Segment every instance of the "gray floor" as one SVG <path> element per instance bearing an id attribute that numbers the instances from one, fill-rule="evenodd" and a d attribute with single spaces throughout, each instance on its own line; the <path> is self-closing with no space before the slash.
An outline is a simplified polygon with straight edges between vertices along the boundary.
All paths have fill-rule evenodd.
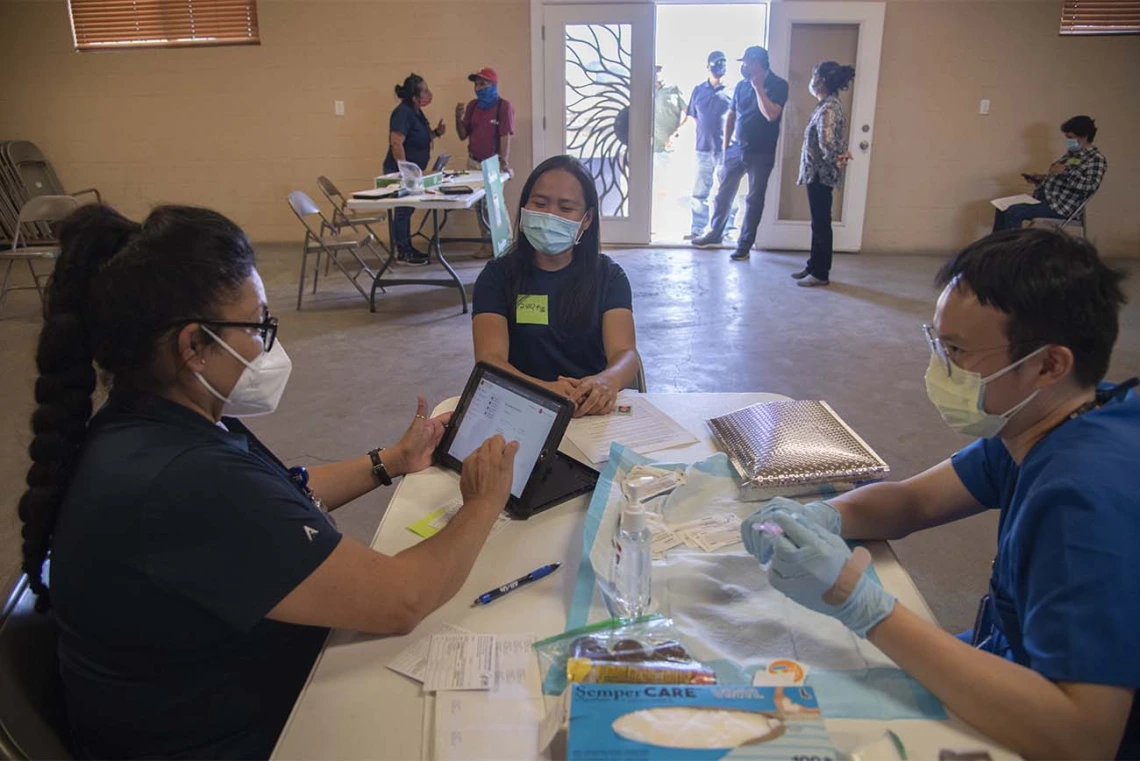
<path id="1" fill-rule="evenodd" d="M 639 343 L 651 391 L 772 391 L 803 399 L 825 399 L 891 464 L 895 477 L 907 477 L 949 455 L 968 440 L 948 432 L 926 399 L 922 380 L 929 355 L 918 326 L 930 319 L 934 294 L 930 281 L 941 260 L 932 257 L 838 256 L 831 289 L 797 289 L 787 274 L 799 268 L 803 255 L 754 253 L 750 263 L 729 263 L 728 252 L 656 249 L 614 251 L 633 285 Z M 284 460 L 318 462 L 358 455 L 379 444 L 396 441 L 414 412 L 416 392 L 433 403 L 460 392 L 472 361 L 469 317 L 461 315 L 456 291 L 404 286 L 382 297 L 374 315 L 342 276 L 335 275 L 296 313 L 297 246 L 260 245 L 260 266 L 276 313 L 282 318 L 281 337 L 296 367 L 278 413 L 251 425 Z M 20 531 L 15 511 L 26 467 L 34 345 L 40 327 L 34 293 L 13 294 L 0 319 L 4 426 L 0 441 L 0 477 L 7 486 L 0 497 L 0 573 L 16 569 Z M 981 516 L 895 543 L 896 551 L 944 625 L 953 631 L 968 627 L 986 580 L 996 529 L 995 516 Z M 1140 371 L 1140 279 L 1128 284 L 1130 298 L 1110 376 L 1117 380 Z M 382 489 L 337 512 L 342 528 L 361 539 L 370 539 L 391 494 Z M 483 263 L 455 256 L 463 281 L 472 284 Z"/>

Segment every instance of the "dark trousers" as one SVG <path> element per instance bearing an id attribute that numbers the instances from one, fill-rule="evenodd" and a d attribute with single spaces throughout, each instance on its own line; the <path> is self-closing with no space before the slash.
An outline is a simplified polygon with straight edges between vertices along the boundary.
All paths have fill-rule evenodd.
<path id="1" fill-rule="evenodd" d="M 1047 203 L 1040 202 L 1033 204 L 1019 204 L 1011 206 L 1005 211 L 995 209 L 993 232 L 1012 229 L 1019 229 L 1025 221 L 1040 218 L 1064 219 L 1064 215 L 1057 213 Z"/>
<path id="2" fill-rule="evenodd" d="M 411 233 L 410 230 L 412 217 L 414 212 L 414 207 L 396 207 L 393 214 L 392 229 L 392 235 L 397 251 L 402 252 L 412 249 Z"/>
<path id="3" fill-rule="evenodd" d="M 714 203 L 714 211 L 708 235 L 717 239 L 722 239 L 741 180 L 747 173 L 749 186 L 746 202 L 746 209 L 737 246 L 737 250 L 746 251 L 750 250 L 755 241 L 757 230 L 763 212 L 767 183 L 775 162 L 775 153 L 742 153 L 739 146 L 732 146 L 726 152 L 719 176 L 720 185 Z"/>
<path id="4" fill-rule="evenodd" d="M 808 183 L 806 187 L 810 207 L 812 236 L 810 254 L 806 267 L 807 273 L 821 280 L 828 280 L 833 257 L 833 233 L 831 223 L 833 188 L 825 184 L 813 181 Z"/>

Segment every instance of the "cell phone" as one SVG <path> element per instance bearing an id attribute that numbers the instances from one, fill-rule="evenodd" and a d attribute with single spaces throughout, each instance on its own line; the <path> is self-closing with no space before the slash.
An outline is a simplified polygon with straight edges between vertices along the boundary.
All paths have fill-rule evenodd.
<path id="1" fill-rule="evenodd" d="M 445 195 L 466 195 L 474 192 L 471 187 L 463 185 L 444 185 L 439 187 L 439 192 Z"/>

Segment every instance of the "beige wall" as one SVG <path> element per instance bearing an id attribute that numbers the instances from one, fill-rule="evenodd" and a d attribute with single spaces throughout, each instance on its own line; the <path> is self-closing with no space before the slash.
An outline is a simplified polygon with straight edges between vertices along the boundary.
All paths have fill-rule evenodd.
<path id="1" fill-rule="evenodd" d="M 231 216 L 256 240 L 295 240 L 300 228 L 285 202 L 288 191 L 301 189 L 323 202 L 314 178 L 325 173 L 345 191 L 369 186 L 387 151 L 388 117 L 397 102 L 392 88 L 413 70 L 426 78 L 435 96 L 427 111 L 433 125 L 444 117 L 449 131 L 435 148 L 453 154 L 453 167 L 465 164 L 466 151 L 454 131 L 454 104 L 474 97 L 466 75 L 488 64 L 498 69 L 501 92 L 516 105 L 517 116 L 512 161 L 525 168 L 531 164 L 529 9 L 528 0 L 417 0 L 406 4 L 384 0 L 263 0 L 258 4 L 262 45 L 192 49 L 72 52 L 66 0 L 0 0 L 0 25 L 4 42 L 0 49 L 0 137 L 32 139 L 44 150 L 67 187 L 98 186 L 108 201 L 130 215 L 142 216 L 156 202 L 207 204 Z M 518 182 L 508 183 L 508 204 L 517 203 Z M 336 99 L 346 101 L 346 116 L 334 116 Z"/>
<path id="2" fill-rule="evenodd" d="M 69 187 L 98 185 L 112 203 L 137 216 L 153 203 L 171 201 L 210 205 L 232 216 L 258 240 L 295 240 L 298 229 L 283 200 L 290 189 L 301 188 L 316 196 L 315 177 L 323 172 L 348 189 L 365 185 L 381 166 L 394 83 L 413 69 L 427 78 L 436 96 L 428 115 L 450 121 L 455 102 L 471 94 L 464 75 L 482 65 L 495 65 L 518 112 L 513 163 L 524 171 L 531 163 L 529 0 L 416 0 L 261 0 L 262 46 L 256 47 L 73 54 L 64 0 L 0 0 L 0 72 L 0 138 L 29 138 L 41 145 Z M 985 232 L 992 216 L 987 199 L 1020 191 L 1019 172 L 1040 171 L 1063 149 L 1056 127 L 1066 116 L 1089 112 L 1103 130 L 1097 142 L 1109 158 L 1109 173 L 1090 213 L 1094 238 L 1106 252 L 1140 257 L 1140 151 L 1134 137 L 1140 127 L 1140 100 L 1133 81 L 1140 68 L 1140 37 L 1061 39 L 1057 34 L 1059 0 L 890 0 L 887 5 L 864 251 L 945 252 Z M 462 159 L 463 151 L 451 126 L 440 147 Z M 977 115 L 978 99 L 992 99 L 992 115 Z M 333 116 L 333 99 L 346 100 L 346 117 Z M 509 204 L 521 184 L 508 185 Z"/>

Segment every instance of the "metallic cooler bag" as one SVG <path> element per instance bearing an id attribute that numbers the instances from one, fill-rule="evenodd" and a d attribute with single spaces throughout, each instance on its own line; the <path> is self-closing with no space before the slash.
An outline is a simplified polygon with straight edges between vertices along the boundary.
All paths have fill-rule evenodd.
<path id="1" fill-rule="evenodd" d="M 742 489 L 747 498 L 764 499 L 776 496 L 798 496 L 820 491 L 820 486 L 827 485 L 837 490 L 849 489 L 862 482 L 885 479 L 890 473 L 890 467 L 823 401 L 788 401 L 756 404 L 707 421 L 717 441 L 743 480 Z"/>

